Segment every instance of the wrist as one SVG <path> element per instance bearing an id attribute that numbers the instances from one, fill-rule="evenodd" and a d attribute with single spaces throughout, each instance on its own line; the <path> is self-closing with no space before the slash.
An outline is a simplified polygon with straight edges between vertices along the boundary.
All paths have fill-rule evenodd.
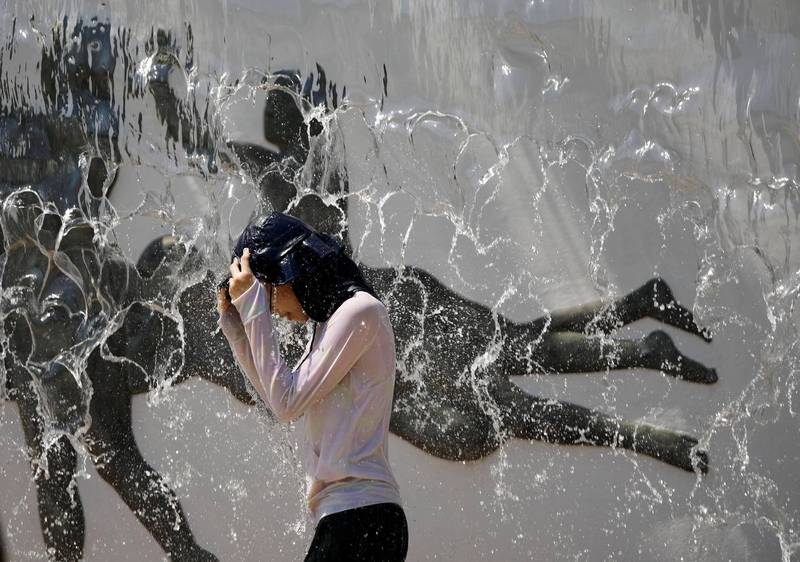
<path id="1" fill-rule="evenodd" d="M 256 281 L 255 276 L 250 276 L 249 281 L 246 279 L 237 280 L 236 282 L 231 284 L 230 292 L 231 298 L 231 302 L 234 302 L 239 299 L 252 288 Z"/>
<path id="2" fill-rule="evenodd" d="M 269 298 L 264 289 L 264 285 L 260 282 L 255 280 L 248 289 L 237 298 L 235 298 L 232 302 L 238 313 L 243 324 L 247 324 L 255 317 L 265 313 L 269 316 L 268 302 Z"/>
<path id="3" fill-rule="evenodd" d="M 247 336 L 242 322 L 237 310 L 233 307 L 231 307 L 220 315 L 217 323 L 224 336 L 232 343 L 233 343 Z"/>

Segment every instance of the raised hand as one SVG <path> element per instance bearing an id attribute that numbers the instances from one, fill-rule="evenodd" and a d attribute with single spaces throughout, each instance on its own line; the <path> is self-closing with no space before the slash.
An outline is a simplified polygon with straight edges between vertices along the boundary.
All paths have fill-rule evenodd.
<path id="1" fill-rule="evenodd" d="M 241 259 L 235 256 L 229 268 L 231 274 L 231 278 L 229 282 L 229 293 L 234 301 L 247 291 L 256 280 L 250 268 L 249 260 L 250 258 L 250 252 L 249 248 L 245 248 Z"/>

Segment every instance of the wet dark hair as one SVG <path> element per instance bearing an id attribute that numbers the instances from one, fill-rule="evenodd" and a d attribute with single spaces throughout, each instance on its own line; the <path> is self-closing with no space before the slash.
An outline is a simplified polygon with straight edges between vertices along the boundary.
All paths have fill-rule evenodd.
<path id="1" fill-rule="evenodd" d="M 300 277 L 292 283 L 292 288 L 306 314 L 315 321 L 327 321 L 338 307 L 358 291 L 364 291 L 379 299 L 372 288 L 364 278 L 357 266 L 342 250 L 337 254 L 321 261 L 318 267 L 311 272 Z"/>
<path id="2" fill-rule="evenodd" d="M 305 313 L 314 321 L 325 322 L 342 303 L 359 291 L 364 291 L 379 299 L 374 290 L 364 278 L 357 266 L 345 252 L 341 244 L 331 237 L 317 232 L 300 220 L 282 213 L 273 212 L 263 220 L 254 223 L 245 228 L 234 247 L 233 256 L 241 258 L 244 248 L 250 248 L 250 265 L 255 277 L 262 281 L 278 285 L 290 283 Z"/>

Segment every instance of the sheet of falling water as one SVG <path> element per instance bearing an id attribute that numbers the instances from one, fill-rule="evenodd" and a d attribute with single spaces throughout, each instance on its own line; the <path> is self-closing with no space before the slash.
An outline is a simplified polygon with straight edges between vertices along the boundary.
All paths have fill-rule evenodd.
<path id="1" fill-rule="evenodd" d="M 300 559 L 314 534 L 304 511 L 301 426 L 284 428 L 253 402 L 214 324 L 212 286 L 225 270 L 232 242 L 249 219 L 272 210 L 289 210 L 344 240 L 392 311 L 399 348 L 391 457 L 410 523 L 410 560 L 796 560 L 798 556 L 797 423 L 800 115 L 800 8 L 791 0 L 444 2 L 215 2 L 200 0 L 164 6 L 83 2 L 13 2 L 0 16 L 0 185 L 3 233 L 0 436 L 0 529 L 8 557 L 23 561 L 84 556 L 88 560 L 160 560 L 167 554 L 195 560 L 210 552 L 222 560 Z M 306 340 L 303 328 L 279 325 L 292 358 Z M 590 408 L 587 420 L 563 402 Z M 701 475 L 701 452 L 707 451 L 709 472 Z"/>

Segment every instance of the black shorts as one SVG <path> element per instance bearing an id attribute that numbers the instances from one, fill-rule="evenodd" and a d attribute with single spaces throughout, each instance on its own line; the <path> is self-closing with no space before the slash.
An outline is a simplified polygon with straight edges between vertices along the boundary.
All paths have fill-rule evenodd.
<path id="1" fill-rule="evenodd" d="M 382 503 L 352 509 L 325 516 L 319 522 L 316 528 L 314 537 L 304 562 L 321 562 L 325 561 L 348 562 L 353 561 L 376 562 L 401 562 L 405 560 L 408 548 L 408 531 L 406 518 L 402 507 L 394 503 Z"/>

